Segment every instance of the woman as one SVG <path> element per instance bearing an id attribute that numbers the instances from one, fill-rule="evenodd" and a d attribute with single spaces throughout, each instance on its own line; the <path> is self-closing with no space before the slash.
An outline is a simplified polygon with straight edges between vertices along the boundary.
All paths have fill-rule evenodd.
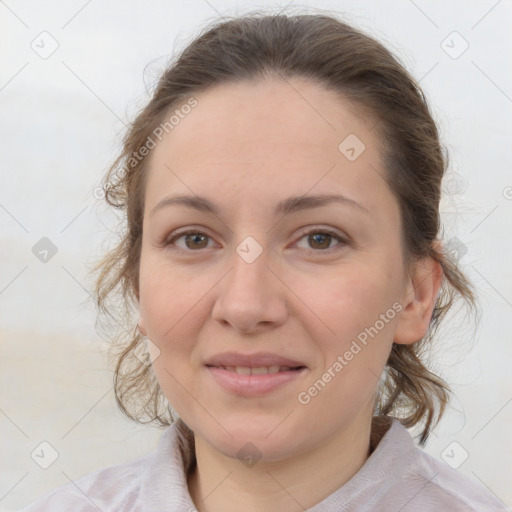
<path id="1" fill-rule="evenodd" d="M 156 450 L 141 459 L 101 470 L 51 493 L 25 510 L 206 511 L 341 511 L 507 510 L 490 492 L 416 447 L 406 427 L 421 425 L 420 445 L 424 445 L 448 402 L 449 386 L 430 371 L 419 356 L 458 294 L 471 306 L 474 302 L 470 284 L 444 251 L 439 237 L 439 199 L 446 162 L 426 100 L 415 81 L 380 43 L 337 19 L 323 14 L 295 16 L 249 15 L 214 24 L 192 42 L 162 76 L 152 98 L 127 131 L 123 151 L 105 177 L 106 201 L 127 213 L 124 239 L 100 263 L 96 292 L 99 308 L 106 313 L 119 290 L 135 329 L 130 339 L 120 336 L 115 378 L 117 403 L 130 418 L 167 427 Z M 148 358 L 141 357 L 141 342 L 147 345 Z"/>

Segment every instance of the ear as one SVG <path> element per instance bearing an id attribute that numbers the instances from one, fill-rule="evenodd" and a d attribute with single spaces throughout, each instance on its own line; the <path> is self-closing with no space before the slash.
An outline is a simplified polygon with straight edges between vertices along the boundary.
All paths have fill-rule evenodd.
<path id="1" fill-rule="evenodd" d="M 441 265 L 431 257 L 425 257 L 414 263 L 411 276 L 407 278 L 406 286 L 402 298 L 403 309 L 398 319 L 393 341 L 398 344 L 411 344 L 423 338 L 426 334 L 428 329 L 438 293 L 442 283 L 443 273 Z"/>
<path id="2" fill-rule="evenodd" d="M 143 325 L 142 324 L 142 320 L 140 319 L 139 318 L 138 327 L 139 330 L 143 336 L 147 336 L 147 332 Z"/>

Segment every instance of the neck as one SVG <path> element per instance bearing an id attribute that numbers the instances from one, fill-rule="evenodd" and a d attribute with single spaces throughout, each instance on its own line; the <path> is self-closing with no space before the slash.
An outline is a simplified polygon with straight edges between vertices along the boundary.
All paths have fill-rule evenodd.
<path id="1" fill-rule="evenodd" d="M 188 478 L 189 492 L 199 512 L 236 511 L 252 512 L 264 510 L 272 510 L 303 511 L 319 503 L 351 479 L 363 466 L 370 454 L 371 415 L 349 424 L 342 432 L 338 432 L 320 446 L 289 459 L 271 462 L 259 461 L 252 467 L 248 467 L 239 460 L 228 457 L 219 452 L 199 436 L 195 435 L 195 444 L 197 465 Z"/>

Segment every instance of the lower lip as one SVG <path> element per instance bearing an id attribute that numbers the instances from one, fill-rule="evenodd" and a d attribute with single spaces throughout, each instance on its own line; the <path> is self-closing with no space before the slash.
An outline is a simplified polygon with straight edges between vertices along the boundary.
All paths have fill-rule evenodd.
<path id="1" fill-rule="evenodd" d="M 215 380 L 227 391 L 239 396 L 261 396 L 271 392 L 301 377 L 307 372 L 307 368 L 303 368 L 299 370 L 284 371 L 273 374 L 245 375 L 240 374 L 217 367 L 206 367 Z"/>

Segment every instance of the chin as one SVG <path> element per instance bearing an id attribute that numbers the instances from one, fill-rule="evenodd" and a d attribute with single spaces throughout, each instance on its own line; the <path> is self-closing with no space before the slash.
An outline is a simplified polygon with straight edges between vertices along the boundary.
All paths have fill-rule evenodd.
<path id="1" fill-rule="evenodd" d="M 244 418 L 238 418 L 234 421 L 224 421 L 223 426 L 229 433 L 216 427 L 215 431 L 200 429 L 195 433 L 202 437 L 218 451 L 231 458 L 243 460 L 247 457 L 268 462 L 278 461 L 293 456 L 303 444 L 303 440 L 296 429 L 290 429 L 290 425 L 281 425 L 283 418 L 273 418 L 252 417 L 249 415 Z"/>
<path id="2" fill-rule="evenodd" d="M 257 462 L 274 462 L 286 459 L 294 455 L 297 448 L 296 446 L 287 446 L 291 439 L 275 439 L 271 440 L 263 436 L 259 439 L 244 437 L 234 437 L 227 441 L 222 442 L 218 445 L 213 445 L 217 450 L 228 457 L 239 460 L 243 463 L 244 461 L 249 466 Z"/>

